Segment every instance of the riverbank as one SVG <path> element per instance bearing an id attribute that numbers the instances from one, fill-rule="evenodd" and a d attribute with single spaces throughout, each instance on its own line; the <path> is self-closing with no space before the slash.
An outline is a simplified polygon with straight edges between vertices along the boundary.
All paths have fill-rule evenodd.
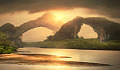
<path id="1" fill-rule="evenodd" d="M 70 39 L 59 41 L 50 41 L 36 42 L 25 42 L 23 43 L 23 47 L 25 47 L 29 46 L 27 47 L 32 46 L 42 48 L 56 48 L 71 49 L 78 49 L 93 50 L 115 50 L 120 51 L 120 41 L 116 40 L 109 41 L 103 42 L 98 41 L 100 40 L 94 39 L 84 39 L 80 38 L 78 39 Z"/>

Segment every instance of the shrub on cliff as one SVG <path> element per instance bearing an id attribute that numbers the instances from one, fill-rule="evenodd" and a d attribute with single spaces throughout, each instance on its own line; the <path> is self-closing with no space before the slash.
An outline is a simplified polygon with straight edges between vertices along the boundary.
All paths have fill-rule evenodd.
<path id="1" fill-rule="evenodd" d="M 11 53 L 16 51 L 16 47 L 15 47 L 14 43 L 8 40 L 7 39 L 5 35 L 5 33 L 4 35 L 1 31 L 0 33 L 0 54 L 6 54 Z"/>

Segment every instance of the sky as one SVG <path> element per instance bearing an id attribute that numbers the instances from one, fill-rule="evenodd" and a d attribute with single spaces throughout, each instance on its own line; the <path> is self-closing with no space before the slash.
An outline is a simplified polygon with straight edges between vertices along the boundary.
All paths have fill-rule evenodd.
<path id="1" fill-rule="evenodd" d="M 51 12 L 57 16 L 57 18 L 55 19 L 63 21 L 65 23 L 73 19 L 78 16 L 85 17 L 105 17 L 110 20 L 113 21 L 120 23 L 120 0 L 0 0 L 0 26 L 6 23 L 11 23 L 15 25 L 16 26 L 18 26 L 28 21 L 36 19 L 44 14 L 48 12 Z M 47 36 L 52 35 L 52 31 L 46 28 L 35 28 L 23 34 L 23 41 L 43 41 L 46 37 Z M 97 37 L 96 33 L 94 32 L 92 28 L 86 25 L 84 25 L 83 24 L 82 29 L 78 34 L 80 36 L 85 36 L 85 38 L 89 38 L 93 37 L 93 38 Z M 28 35 L 32 34 L 31 35 L 31 36 Z"/>

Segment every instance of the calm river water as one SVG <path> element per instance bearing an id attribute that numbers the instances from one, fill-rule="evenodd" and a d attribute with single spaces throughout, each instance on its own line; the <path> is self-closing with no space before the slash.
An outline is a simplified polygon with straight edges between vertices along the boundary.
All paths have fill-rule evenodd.
<path id="1" fill-rule="evenodd" d="M 38 48 L 30 47 L 27 47 L 23 48 L 19 48 L 19 51 L 31 51 L 30 54 L 47 54 L 61 56 L 68 56 L 73 58 L 69 58 L 63 59 L 61 60 L 73 61 L 88 62 L 101 63 L 106 64 L 110 64 L 114 66 L 98 67 L 76 67 L 72 66 L 74 67 L 70 66 L 58 66 L 42 65 L 25 65 L 9 64 L 0 64 L 0 70 L 120 70 L 120 51 L 113 51 L 97 50 L 85 50 L 69 49 L 61 49 L 45 48 Z M 28 53 L 26 52 L 20 52 L 23 53 Z"/>

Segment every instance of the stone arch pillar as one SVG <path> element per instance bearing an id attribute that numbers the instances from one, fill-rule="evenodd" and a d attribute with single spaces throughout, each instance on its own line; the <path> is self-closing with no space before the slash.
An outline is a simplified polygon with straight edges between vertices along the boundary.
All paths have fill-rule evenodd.
<path id="1" fill-rule="evenodd" d="M 48 37 L 47 41 L 54 40 L 60 40 L 69 39 L 73 39 L 77 37 L 77 33 L 80 31 L 81 27 L 81 26 L 83 23 L 88 25 L 91 26 L 98 35 L 98 39 L 101 41 L 116 40 L 120 40 L 120 24 L 118 23 L 113 22 L 108 20 L 105 18 L 98 17 L 94 17 L 86 18 L 78 17 L 74 19 L 73 20 L 68 22 L 64 24 L 58 32 L 56 32 L 56 34 L 54 36 L 50 37 L 50 40 Z"/>

